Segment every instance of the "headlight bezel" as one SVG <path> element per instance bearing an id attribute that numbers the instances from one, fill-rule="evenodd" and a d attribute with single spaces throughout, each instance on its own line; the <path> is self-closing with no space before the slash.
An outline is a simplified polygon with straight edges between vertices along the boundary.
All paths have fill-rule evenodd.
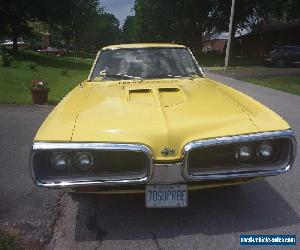
<path id="1" fill-rule="evenodd" d="M 39 142 L 34 143 L 30 158 L 30 169 L 31 175 L 37 185 L 47 187 L 59 187 L 91 185 L 105 185 L 106 183 L 111 184 L 124 185 L 127 183 L 144 183 L 153 177 L 153 160 L 150 148 L 141 144 L 121 144 L 99 143 L 65 143 L 61 142 L 57 143 Z M 50 156 L 52 152 L 63 152 L 69 155 L 73 159 L 75 154 L 79 152 L 90 152 L 93 154 L 101 153 L 105 155 L 111 155 L 107 158 L 112 158 L 115 153 L 126 155 L 127 153 L 137 155 L 143 159 L 144 166 L 137 166 L 138 171 L 128 172 L 126 168 L 122 173 L 118 172 L 101 174 L 90 171 L 83 172 L 78 170 L 72 162 L 69 171 L 63 172 L 54 172 L 49 166 L 45 166 L 44 162 L 50 162 Z M 110 169 L 107 165 L 105 170 Z M 52 172 L 48 172 L 49 168 Z"/>
<path id="2" fill-rule="evenodd" d="M 189 181 L 214 180 L 219 180 L 240 177 L 244 177 L 265 176 L 274 175 L 288 171 L 292 165 L 296 154 L 296 143 L 295 136 L 292 130 L 284 130 L 282 131 L 276 131 L 242 135 L 223 137 L 194 141 L 186 144 L 183 150 L 182 154 L 184 157 L 184 162 L 183 175 L 185 179 Z M 274 158 L 275 161 L 271 164 L 267 161 L 261 160 L 255 165 L 249 165 L 251 164 L 236 161 L 236 166 L 238 167 L 232 168 L 225 166 L 222 167 L 218 166 L 214 167 L 210 166 L 206 168 L 191 168 L 189 160 L 191 153 L 195 149 L 204 149 L 216 146 L 228 146 L 236 144 L 253 144 L 260 142 L 279 140 L 284 140 L 288 143 L 284 153 L 286 158 Z M 257 154 L 256 157 L 252 159 L 257 159 Z M 236 147 L 232 147 L 236 150 Z M 207 155 L 205 151 L 204 155 Z"/>

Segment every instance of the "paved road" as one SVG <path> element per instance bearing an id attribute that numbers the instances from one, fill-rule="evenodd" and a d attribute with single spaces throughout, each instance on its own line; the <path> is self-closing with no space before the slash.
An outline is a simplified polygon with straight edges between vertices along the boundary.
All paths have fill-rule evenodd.
<path id="1" fill-rule="evenodd" d="M 239 249 L 239 237 L 240 233 L 267 234 L 295 234 L 300 237 L 300 162 L 299 153 L 295 163 L 295 168 L 288 174 L 268 178 L 262 181 L 243 185 L 240 189 L 230 188 L 218 188 L 191 193 L 190 198 L 190 206 L 186 209 L 160 209 L 150 210 L 144 208 L 144 197 L 140 195 L 120 196 L 95 196 L 89 195 L 77 197 L 73 199 L 65 193 L 60 203 L 61 216 L 55 225 L 54 236 L 48 248 L 53 249 L 207 249 Z M 289 121 L 297 134 L 298 141 L 300 141 L 300 97 L 230 79 L 228 78 L 207 73 L 208 77 L 222 81 L 254 97 L 272 108 Z M 283 249 L 283 247 L 272 247 L 272 249 Z"/>
<path id="2" fill-rule="evenodd" d="M 1 105 L 0 108 L 0 199 L 0 230 L 12 230 L 16 232 L 20 232 L 30 246 L 43 244 L 51 240 L 52 234 L 52 225 L 57 214 L 56 209 L 57 200 L 59 196 L 57 191 L 51 191 L 44 189 L 37 189 L 33 184 L 28 169 L 28 159 L 33 136 L 41 123 L 52 108 L 48 106 L 35 106 Z"/>

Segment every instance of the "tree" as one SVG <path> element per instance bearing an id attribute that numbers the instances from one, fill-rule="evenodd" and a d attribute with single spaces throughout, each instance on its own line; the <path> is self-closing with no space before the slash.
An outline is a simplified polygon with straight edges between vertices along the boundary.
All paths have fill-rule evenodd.
<path id="1" fill-rule="evenodd" d="M 122 42 L 127 43 L 131 43 L 136 42 L 138 41 L 139 25 L 138 25 L 136 16 L 127 16 L 122 29 Z"/>
<path id="2" fill-rule="evenodd" d="M 256 12 L 258 17 L 266 23 L 268 23 L 274 21 L 283 21 L 300 18 L 300 1 L 298 0 L 256 0 L 256 4 L 255 9 Z"/>
<path id="3" fill-rule="evenodd" d="M 17 39 L 20 35 L 22 32 L 26 30 L 26 20 L 30 11 L 28 9 L 28 4 L 29 6 L 32 1 L 18 0 L 11 0 L 9 1 L 1 0 L 0 5 L 0 14 L 1 26 L 4 32 L 10 34 L 13 40 L 13 48 L 16 49 L 18 48 L 17 43 Z"/>
<path id="4" fill-rule="evenodd" d="M 119 22 L 114 15 L 107 13 L 103 12 L 94 16 L 90 21 L 88 27 L 87 25 L 80 27 L 78 35 L 80 36 L 78 40 L 80 47 L 85 48 L 89 50 L 97 50 L 102 47 L 111 44 L 118 43 L 121 35 L 119 27 Z"/>
<path id="5" fill-rule="evenodd" d="M 95 17 L 101 10 L 99 7 L 97 0 L 67 0 L 61 1 L 55 0 L 53 1 L 45 1 L 42 5 L 43 11 L 50 10 L 48 14 L 48 22 L 52 24 L 58 24 L 62 25 L 62 32 L 68 44 L 72 43 L 77 51 L 80 46 L 81 41 L 80 35 L 83 29 L 88 28 L 89 23 L 93 22 Z"/>
<path id="6" fill-rule="evenodd" d="M 77 50 L 82 47 L 86 48 L 97 47 L 118 41 L 120 38 L 119 21 L 111 14 L 105 13 L 99 4 L 99 0 L 54 0 L 50 1 L 28 0 L 0 0 L 0 32 L 5 33 L 13 38 L 13 46 L 17 50 L 17 39 L 21 34 L 32 32 L 33 36 L 45 32 L 45 28 L 50 32 L 51 38 L 56 37 L 59 39 L 64 38 L 67 44 L 73 47 Z"/>
<path id="7" fill-rule="evenodd" d="M 286 9 L 286 18 L 289 19 L 296 19 L 300 18 L 300 1 L 298 0 L 288 0 L 286 4 L 285 3 Z"/>
<path id="8" fill-rule="evenodd" d="M 154 1 L 150 0 L 136 0 L 134 8 L 136 14 L 134 18 L 129 19 L 126 24 L 130 27 L 129 29 L 126 25 L 123 29 L 123 34 L 130 37 L 125 38 L 128 40 L 132 39 L 131 35 L 128 31 L 134 31 L 133 33 L 135 37 L 133 39 L 138 39 L 139 41 L 176 42 L 183 42 L 195 48 L 199 48 L 201 44 L 202 34 L 205 31 L 208 24 L 207 20 L 211 9 L 211 0 L 204 1 L 190 0 L 158 0 Z"/>
<path id="9" fill-rule="evenodd" d="M 66 41 L 67 46 L 73 47 L 76 51 L 81 48 L 90 49 L 94 50 L 100 46 L 103 46 L 118 41 L 120 36 L 119 21 L 111 14 L 105 13 L 99 4 L 99 0 L 65 0 L 59 4 L 58 3 L 59 9 L 53 8 L 53 12 L 49 16 L 48 22 L 55 26 L 60 25 L 61 32 Z M 54 3 L 50 1 L 44 5 L 44 9 L 49 9 Z"/>

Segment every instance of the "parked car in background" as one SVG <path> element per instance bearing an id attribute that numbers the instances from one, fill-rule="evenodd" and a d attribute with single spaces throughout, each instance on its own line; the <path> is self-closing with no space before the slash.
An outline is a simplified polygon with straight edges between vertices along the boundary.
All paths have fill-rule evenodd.
<path id="1" fill-rule="evenodd" d="M 49 48 L 38 50 L 39 54 L 40 53 L 48 55 L 62 56 L 64 55 L 66 51 L 64 49 L 60 49 L 53 47 L 47 47 Z"/>
<path id="2" fill-rule="evenodd" d="M 270 65 L 280 67 L 280 68 L 285 67 L 291 65 L 300 65 L 300 46 L 272 46 L 271 50 L 264 60 L 266 65 Z"/>
<path id="3" fill-rule="evenodd" d="M 13 41 L 11 40 L 5 40 L 4 42 L 0 44 L 2 46 L 6 48 L 11 49 L 13 48 Z M 25 49 L 31 45 L 27 42 L 22 41 L 18 41 L 17 44 L 19 49 Z"/>
<path id="4" fill-rule="evenodd" d="M 69 192 L 114 193 L 145 193 L 146 207 L 186 207 L 188 199 L 188 191 L 217 186 L 233 185 L 283 173 L 289 171 L 296 153 L 296 143 L 294 133 L 286 122 L 271 110 L 249 97 L 221 83 L 206 78 L 190 50 L 184 46 L 172 44 L 129 44 L 108 46 L 102 49 L 97 57 L 87 80 L 75 87 L 55 108 L 40 128 L 33 142 L 30 164 L 32 177 L 39 187 L 62 188 Z"/>

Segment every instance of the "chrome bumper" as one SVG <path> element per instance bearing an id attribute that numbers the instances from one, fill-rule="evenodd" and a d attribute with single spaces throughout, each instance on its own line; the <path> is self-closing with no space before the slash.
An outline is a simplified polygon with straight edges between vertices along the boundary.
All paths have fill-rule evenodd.
<path id="1" fill-rule="evenodd" d="M 115 186 L 149 184 L 158 184 L 179 183 L 197 181 L 226 180 L 231 179 L 272 176 L 289 171 L 294 161 L 296 154 L 296 142 L 294 134 L 292 130 L 285 130 L 281 131 L 268 132 L 236 136 L 226 137 L 196 141 L 186 144 L 182 152 L 182 161 L 178 163 L 158 164 L 153 164 L 153 155 L 150 149 L 144 145 L 124 144 L 90 143 L 36 143 L 35 142 L 30 160 L 30 171 L 35 184 L 38 186 L 54 188 L 68 188 L 90 186 Z M 70 149 L 78 148 L 78 147 L 87 149 L 91 148 L 96 149 L 133 150 L 137 150 L 142 151 L 147 154 L 150 162 L 146 175 L 139 178 L 116 179 L 104 180 L 93 180 L 85 179 L 78 181 L 74 181 L 70 180 L 61 182 L 45 182 L 37 179 L 34 172 L 32 159 L 36 150 L 43 149 L 57 149 L 66 148 Z M 195 176 L 188 173 L 187 158 L 190 150 L 194 148 L 214 145 L 263 139 L 271 139 L 274 138 L 288 138 L 292 142 L 290 156 L 286 164 L 279 169 L 274 167 L 274 169 L 254 169 L 250 171 L 246 170 L 229 171 L 220 173 L 206 173 Z"/>

